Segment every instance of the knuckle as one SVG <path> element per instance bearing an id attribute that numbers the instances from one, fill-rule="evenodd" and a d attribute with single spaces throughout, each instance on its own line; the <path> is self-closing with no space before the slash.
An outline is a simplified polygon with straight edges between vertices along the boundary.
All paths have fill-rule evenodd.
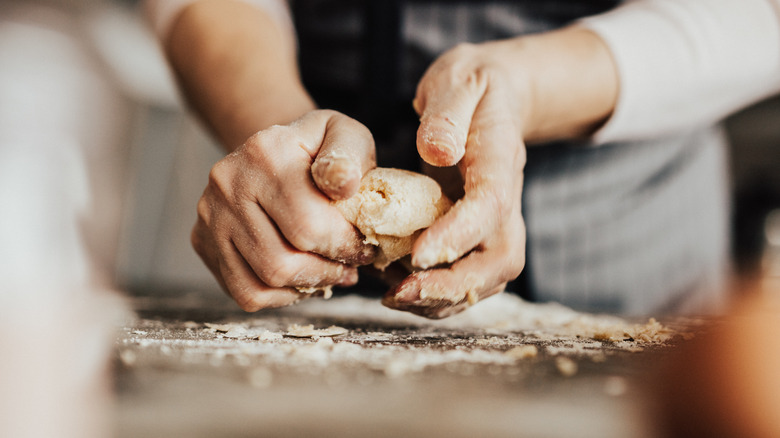
<path id="1" fill-rule="evenodd" d="M 233 297 L 236 302 L 241 309 L 247 312 L 255 312 L 265 307 L 264 306 L 263 300 L 261 300 L 255 293 L 248 291 L 242 290 L 235 293 Z"/>
<path id="2" fill-rule="evenodd" d="M 482 52 L 477 45 L 470 43 L 460 43 L 444 55 L 446 62 L 446 67 L 450 72 L 453 82 L 459 84 L 469 86 L 478 86 L 484 84 L 491 74 L 491 70 L 481 61 Z"/>
<path id="3" fill-rule="evenodd" d="M 283 257 L 277 257 L 263 266 L 258 274 L 262 281 L 269 286 L 275 288 L 281 288 L 291 286 L 299 271 L 292 261 L 289 257 L 281 256 Z"/>
<path id="4" fill-rule="evenodd" d="M 218 194 L 222 198 L 227 198 L 236 174 L 232 160 L 226 158 L 217 162 L 211 169 L 208 176 L 208 184 L 205 192 L 198 204 L 198 213 L 207 211 L 211 209 L 206 198 L 210 195 Z"/>
<path id="5" fill-rule="evenodd" d="M 469 67 L 458 69 L 453 72 L 454 77 L 453 81 L 470 92 L 472 92 L 483 89 L 488 80 L 490 73 L 488 69 L 482 66 L 478 66 L 476 67 Z"/>
<path id="6" fill-rule="evenodd" d="M 491 217 L 496 218 L 497 220 L 497 225 L 502 225 L 504 222 L 506 217 L 511 213 L 512 207 L 511 199 L 508 191 L 495 187 L 490 189 L 482 191 L 479 195 L 480 201 L 479 203 L 482 204 L 486 211 L 492 212 Z"/>
<path id="7" fill-rule="evenodd" d="M 525 247 L 524 242 L 508 238 L 499 250 L 502 252 L 501 258 L 504 262 L 504 266 L 501 270 L 500 281 L 510 281 L 516 278 L 525 269 L 526 259 Z"/>
<path id="8" fill-rule="evenodd" d="M 525 267 L 525 261 L 526 261 L 524 252 L 520 252 L 509 257 L 508 262 L 507 272 L 502 281 L 509 281 L 514 279 L 518 277 Z"/>
<path id="9" fill-rule="evenodd" d="M 328 119 L 328 123 L 335 125 L 340 125 L 342 124 L 348 126 L 351 134 L 359 138 L 373 141 L 373 137 L 369 129 L 361 122 L 347 115 L 337 111 L 331 110 L 318 110 L 322 112 L 324 117 Z"/>
<path id="10" fill-rule="evenodd" d="M 269 144 L 273 144 L 290 136 L 290 130 L 289 126 L 273 125 L 263 130 L 259 131 L 250 137 L 244 145 L 248 148 L 258 148 L 262 149 Z"/>
<path id="11" fill-rule="evenodd" d="M 467 42 L 461 42 L 454 46 L 447 52 L 446 56 L 458 58 L 470 57 L 476 55 L 479 51 L 476 44 L 471 43 Z"/>
<path id="12" fill-rule="evenodd" d="M 302 220 L 293 227 L 290 230 L 287 236 L 289 242 L 298 250 L 304 252 L 315 252 L 318 248 L 317 242 L 325 242 L 329 237 L 324 233 L 322 233 L 320 228 L 315 226 L 311 220 Z M 306 216 L 311 217 L 311 215 Z"/>
<path id="13" fill-rule="evenodd" d="M 212 211 L 210 203 L 205 195 L 199 199 L 196 206 L 196 210 L 198 219 L 198 224 L 203 223 L 206 227 L 210 223 L 211 215 Z"/>
<path id="14" fill-rule="evenodd" d="M 205 239 L 201 235 L 200 228 L 197 223 L 190 235 L 190 241 L 193 248 L 198 255 L 199 255 L 203 260 L 206 248 Z"/>
<path id="15" fill-rule="evenodd" d="M 362 123 L 354 119 L 350 118 L 348 119 L 351 120 L 351 129 L 356 138 L 360 139 L 365 142 L 373 145 L 373 136 L 369 129 Z"/>
<path id="16" fill-rule="evenodd" d="M 242 147 L 240 153 L 242 157 L 250 166 L 270 171 L 272 172 L 276 170 L 276 164 L 280 161 L 274 158 L 278 155 L 278 151 L 281 150 L 283 145 L 288 144 L 294 140 L 294 134 L 292 130 L 289 126 L 274 125 L 253 135 L 247 141 Z"/>
<path id="17" fill-rule="evenodd" d="M 317 109 L 312 112 L 312 114 L 318 117 L 323 117 L 328 119 L 335 118 L 339 118 L 343 117 L 347 119 L 352 119 L 337 111 L 330 109 Z"/>

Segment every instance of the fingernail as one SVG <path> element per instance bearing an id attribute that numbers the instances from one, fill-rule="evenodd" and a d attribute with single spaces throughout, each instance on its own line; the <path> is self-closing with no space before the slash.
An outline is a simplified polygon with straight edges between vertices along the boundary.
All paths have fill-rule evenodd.
<path id="1" fill-rule="evenodd" d="M 345 156 L 332 154 L 329 156 L 321 157 L 316 161 L 312 167 L 313 175 L 316 175 L 315 180 L 321 188 L 336 199 L 346 199 L 356 191 L 359 184 L 361 173 L 359 169 L 352 160 Z"/>
<path id="2" fill-rule="evenodd" d="M 417 286 L 413 284 L 403 285 L 396 290 L 394 297 L 396 302 L 403 304 L 407 304 L 418 301 L 420 299 L 419 290 Z"/>
<path id="3" fill-rule="evenodd" d="M 457 155 L 457 151 L 456 147 L 448 142 L 443 141 L 436 139 L 438 140 L 431 141 L 431 145 L 435 147 L 439 155 L 445 157 L 449 160 L 454 159 Z"/>

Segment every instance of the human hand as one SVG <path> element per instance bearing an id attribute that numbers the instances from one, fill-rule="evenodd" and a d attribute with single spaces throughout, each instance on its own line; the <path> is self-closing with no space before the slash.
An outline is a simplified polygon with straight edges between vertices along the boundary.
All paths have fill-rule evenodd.
<path id="1" fill-rule="evenodd" d="M 212 168 L 207 186 L 197 206 L 198 218 L 191 235 L 193 246 L 225 291 L 246 311 L 289 305 L 310 295 L 294 289 L 354 284 L 358 280 L 355 265 L 368 263 L 374 258 L 374 247 L 362 242 L 362 236 L 330 203 L 330 199 L 345 199 L 356 192 L 363 174 L 375 166 L 375 151 L 372 135 L 361 123 L 335 111 L 315 110 L 286 126 L 273 126 L 257 133 Z"/>
<path id="2" fill-rule="evenodd" d="M 435 166 L 457 166 L 463 178 L 465 194 L 450 211 L 420 235 L 413 248 L 412 265 L 426 270 L 413 273 L 388 293 L 382 301 L 386 306 L 432 318 L 442 318 L 461 311 L 480 300 L 502 291 L 508 281 L 517 277 L 525 265 L 525 227 L 521 212 L 521 200 L 526 153 L 522 130 L 525 110 L 522 97 L 526 91 L 521 86 L 522 69 L 513 69 L 504 60 L 505 45 L 497 42 L 483 45 L 461 45 L 446 53 L 432 64 L 418 85 L 414 106 L 421 119 L 417 140 L 418 151 L 426 162 Z"/>

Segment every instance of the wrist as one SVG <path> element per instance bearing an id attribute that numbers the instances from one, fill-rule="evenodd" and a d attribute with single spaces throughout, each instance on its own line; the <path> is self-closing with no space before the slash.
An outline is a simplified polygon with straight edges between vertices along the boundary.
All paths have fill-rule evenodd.
<path id="1" fill-rule="evenodd" d="M 486 56 L 481 62 L 482 68 L 491 69 L 494 73 L 489 85 L 502 89 L 502 93 L 509 97 L 507 101 L 510 113 L 514 119 L 518 121 L 525 138 L 525 132 L 529 129 L 533 129 L 535 115 L 533 110 L 535 106 L 535 84 L 534 72 L 529 66 L 527 41 L 524 37 L 514 39 L 485 43 L 480 53 Z"/>
<path id="2" fill-rule="evenodd" d="M 288 123 L 316 107 L 299 80 L 294 44 L 287 32 L 280 28 L 273 18 L 263 11 L 243 2 L 214 0 L 196 2 L 179 13 L 165 44 L 166 52 L 186 98 L 191 106 L 210 129 L 219 142 L 229 151 L 243 143 L 249 136 L 271 125 Z"/>
<path id="3" fill-rule="evenodd" d="M 602 126 L 613 112 L 617 99 L 619 86 L 616 66 L 606 45 L 595 33 L 583 28 L 571 27 L 552 32 L 520 37 L 500 43 L 507 45 L 501 58 L 515 96 L 516 111 L 522 123 L 523 137 L 526 142 L 538 142 L 586 137 Z"/>
<path id="4" fill-rule="evenodd" d="M 242 97 L 233 108 L 225 111 L 221 117 L 219 124 L 215 129 L 226 149 L 231 150 L 239 146 L 248 138 L 257 132 L 274 125 L 287 125 L 311 111 L 317 109 L 316 105 L 302 86 L 291 86 L 272 90 L 256 89 L 253 94 Z"/>

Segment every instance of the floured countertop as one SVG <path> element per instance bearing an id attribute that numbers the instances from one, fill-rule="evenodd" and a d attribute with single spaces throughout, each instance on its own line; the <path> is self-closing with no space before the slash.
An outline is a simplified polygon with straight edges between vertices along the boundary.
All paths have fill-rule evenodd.
<path id="1" fill-rule="evenodd" d="M 529 304 L 508 293 L 490 298 L 460 315 L 436 322 L 382 307 L 377 299 L 354 296 L 309 300 L 290 308 L 247 314 L 222 301 L 199 298 L 137 298 L 138 317 L 128 322 L 118 335 L 116 346 L 120 393 L 120 436 L 140 436 L 155 430 L 188 436 L 397 436 L 398 432 L 410 436 L 553 436 L 652 437 L 642 415 L 641 379 L 671 346 L 686 339 L 696 320 L 675 321 L 674 327 L 651 320 L 637 321 L 578 313 L 557 304 Z M 239 422 L 225 422 L 225 417 L 239 417 Z M 274 433 L 257 434 L 272 425 Z M 175 408 L 176 416 L 159 415 Z"/>

